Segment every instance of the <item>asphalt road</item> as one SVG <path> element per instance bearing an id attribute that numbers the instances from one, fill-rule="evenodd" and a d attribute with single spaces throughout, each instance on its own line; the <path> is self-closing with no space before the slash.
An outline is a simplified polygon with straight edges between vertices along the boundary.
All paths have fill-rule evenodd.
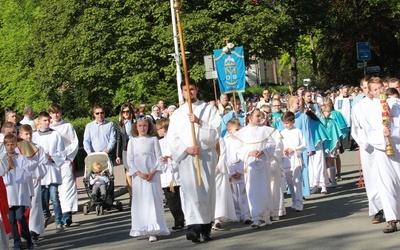
<path id="1" fill-rule="evenodd" d="M 173 232 L 168 236 L 159 237 L 157 242 L 150 243 L 147 238 L 133 238 L 129 236 L 130 226 L 130 211 L 128 207 L 128 196 L 124 194 L 116 199 L 124 203 L 124 212 L 112 211 L 98 217 L 94 212 L 84 216 L 81 212 L 74 215 L 74 224 L 61 233 L 55 233 L 54 224 L 50 224 L 45 232 L 37 243 L 36 249 L 150 249 L 202 249 L 206 248 L 217 249 L 352 249 L 400 249 L 400 231 L 392 234 L 383 234 L 382 229 L 386 227 L 386 223 L 373 225 L 368 215 L 367 200 L 364 188 L 358 188 L 359 177 L 358 168 L 358 151 L 346 151 L 342 156 L 342 181 L 338 182 L 338 187 L 334 189 L 328 188 L 328 194 L 314 194 L 306 199 L 304 203 L 304 211 L 296 212 L 290 209 L 291 204 L 290 197 L 286 198 L 287 215 L 271 225 L 255 229 L 240 223 L 224 223 L 226 230 L 212 232 L 213 241 L 195 244 L 185 239 L 185 231 Z M 173 219 L 167 208 L 165 212 L 169 228 L 173 226 Z"/>

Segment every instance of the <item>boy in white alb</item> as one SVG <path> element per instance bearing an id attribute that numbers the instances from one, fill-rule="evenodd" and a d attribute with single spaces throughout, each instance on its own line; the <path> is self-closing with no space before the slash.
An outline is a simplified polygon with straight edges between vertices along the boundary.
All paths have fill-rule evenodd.
<path id="1" fill-rule="evenodd" d="M 15 149 L 17 145 L 17 139 L 14 135 L 10 134 L 4 137 L 4 142 L 3 142 L 7 152 L 7 165 L 6 172 L 4 176 L 4 181 L 7 191 L 7 195 L 9 208 L 9 212 L 8 216 L 12 230 L 12 234 L 14 241 L 14 249 L 22 249 L 22 244 L 18 229 L 17 221 L 21 228 L 23 237 L 27 240 L 28 249 L 33 249 L 34 245 L 29 228 L 28 223 L 24 215 L 25 210 L 31 206 L 31 196 L 33 196 L 33 184 L 31 174 L 32 169 L 30 169 L 31 166 L 24 156 L 15 152 Z"/>
<path id="2" fill-rule="evenodd" d="M 42 189 L 42 201 L 43 211 L 45 218 L 45 226 L 51 215 L 49 208 L 49 201 L 51 200 L 53 205 L 53 209 L 55 216 L 55 220 L 56 232 L 64 231 L 64 227 L 62 221 L 62 215 L 58 189 L 62 182 L 61 170 L 61 166 L 64 162 L 65 158 L 65 150 L 61 135 L 56 131 L 50 128 L 50 115 L 46 112 L 41 112 L 38 117 L 39 123 L 39 129 L 33 134 L 32 141 L 43 148 L 48 159 L 46 166 L 48 171 L 41 181 Z"/>
<path id="3" fill-rule="evenodd" d="M 297 211 L 303 211 L 303 197 L 302 192 L 301 173 L 303 165 L 302 158 L 302 153 L 306 148 L 306 144 L 302 131 L 294 127 L 295 120 L 295 116 L 293 112 L 288 111 L 283 115 L 282 120 L 284 124 L 285 128 L 281 133 L 283 137 L 283 144 L 284 148 L 283 155 L 283 161 L 282 161 L 286 176 L 286 180 L 290 190 L 293 204 L 291 207 Z"/>
<path id="4" fill-rule="evenodd" d="M 24 124 L 19 127 L 19 137 L 24 140 L 18 142 L 18 147 L 21 153 L 35 166 L 33 171 L 31 173 L 33 182 L 34 190 L 34 195 L 31 201 L 32 205 L 29 214 L 29 228 L 31 232 L 33 240 L 38 240 L 39 235 L 44 233 L 45 227 L 44 222 L 44 218 L 42 206 L 41 193 L 41 180 L 47 172 L 46 163 L 47 165 L 47 159 L 44 152 L 43 148 L 31 142 L 33 130 L 30 125 Z"/>
<path id="5" fill-rule="evenodd" d="M 244 163 L 239 158 L 234 148 L 236 139 L 233 137 L 236 133 L 241 127 L 240 121 L 235 118 L 228 121 L 227 125 L 227 129 L 228 133 L 223 139 L 225 143 L 226 148 L 225 153 L 226 164 L 229 169 L 229 176 L 231 181 L 231 185 L 234 204 L 236 215 L 238 221 L 242 221 L 246 224 L 250 224 L 251 222 L 248 201 L 245 187 L 244 172 Z"/>
<path id="6" fill-rule="evenodd" d="M 184 223 L 185 219 L 184 214 L 182 208 L 180 193 L 180 188 L 181 184 L 180 177 L 178 170 L 178 165 L 172 158 L 172 154 L 166 137 L 168 132 L 169 124 L 169 118 L 162 118 L 157 121 L 156 126 L 159 137 L 165 137 L 161 139 L 160 138 L 159 142 L 163 159 L 163 164 L 161 178 L 162 188 L 164 192 L 164 195 L 167 200 L 170 211 L 174 218 L 174 225 L 171 230 L 180 230 L 184 228 Z"/>

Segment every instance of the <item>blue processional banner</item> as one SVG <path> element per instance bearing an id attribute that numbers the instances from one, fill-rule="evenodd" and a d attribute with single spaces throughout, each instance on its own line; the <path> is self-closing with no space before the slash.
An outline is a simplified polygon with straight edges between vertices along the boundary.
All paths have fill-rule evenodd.
<path id="1" fill-rule="evenodd" d="M 222 93 L 245 92 L 245 88 L 246 78 L 245 73 L 244 50 L 242 46 L 232 48 L 227 54 L 221 49 L 214 50 L 214 55 L 217 73 L 220 90 L 221 94 Z"/>

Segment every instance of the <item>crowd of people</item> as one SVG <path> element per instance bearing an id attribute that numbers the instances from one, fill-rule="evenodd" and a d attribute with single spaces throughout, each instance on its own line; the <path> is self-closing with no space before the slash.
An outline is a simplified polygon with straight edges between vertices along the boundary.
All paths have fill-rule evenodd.
<path id="1" fill-rule="evenodd" d="M 389 222 L 383 233 L 397 232 L 396 224 L 400 219 L 399 117 L 400 113 L 399 91 L 400 86 L 399 79 L 391 78 L 386 81 L 376 77 L 362 79 L 357 87 L 345 85 L 322 92 L 315 87 L 307 88 L 303 86 L 291 94 L 271 93 L 269 89 L 263 90 L 261 99 L 255 96 L 241 103 L 223 93 L 217 103 L 207 103 L 197 99 L 198 89 L 196 83 L 189 78 L 189 85 L 180 85 L 186 101 L 190 99 L 191 107 L 186 102 L 179 107 L 172 105 L 165 107 L 162 100 L 151 107 L 151 114 L 147 114 L 145 103 L 136 110 L 130 102 L 120 106 L 120 121 L 116 125 L 105 119 L 104 106 L 96 105 L 93 109 L 94 120 L 86 125 L 83 142 L 86 153 L 105 152 L 110 156 L 116 145 L 116 163 L 124 166 L 128 190 L 130 195 L 131 221 L 130 237 L 147 236 L 150 242 L 157 241 L 157 236 L 171 234 L 165 220 L 163 206 L 163 193 L 174 219 L 172 230 L 181 230 L 187 227 L 186 239 L 195 242 L 211 240 L 211 229 L 222 229 L 226 221 L 243 222 L 253 228 L 269 225 L 286 215 L 284 192 L 292 196 L 292 209 L 301 213 L 304 207 L 303 198 L 317 192 L 328 193 L 328 188 L 335 188 L 341 180 L 341 166 L 340 155 L 346 150 L 360 149 L 361 161 L 372 223 Z M 46 112 L 40 112 L 34 122 L 32 109 L 28 107 L 24 110 L 24 118 L 18 123 L 16 113 L 12 111 L 6 113 L 6 121 L 1 128 L 0 169 L 0 229 L 1 249 L 8 249 L 8 234 L 12 233 L 15 249 L 22 249 L 21 237 L 26 239 L 28 249 L 34 249 L 34 241 L 44 232 L 51 217 L 48 203 L 52 202 L 56 232 L 62 232 L 73 223 L 72 214 L 78 210 L 73 161 L 78 151 L 78 139 L 72 125 L 61 118 L 62 113 L 60 105 L 52 104 Z M 108 180 L 96 162 L 92 167 L 93 177 L 90 181 L 93 200 L 106 200 L 105 185 Z"/>

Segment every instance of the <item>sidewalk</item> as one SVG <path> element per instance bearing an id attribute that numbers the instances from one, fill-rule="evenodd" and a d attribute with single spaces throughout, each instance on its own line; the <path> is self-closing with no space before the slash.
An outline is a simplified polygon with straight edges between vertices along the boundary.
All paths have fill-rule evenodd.
<path id="1" fill-rule="evenodd" d="M 117 197 L 127 193 L 127 190 L 125 178 L 125 173 L 123 165 L 117 165 L 113 167 L 114 173 L 114 193 L 115 197 Z M 77 173 L 76 182 L 78 194 L 78 211 L 82 211 L 83 207 L 84 204 L 90 200 L 90 199 L 87 194 L 85 188 L 83 181 L 84 177 L 84 170 L 79 170 Z"/>

